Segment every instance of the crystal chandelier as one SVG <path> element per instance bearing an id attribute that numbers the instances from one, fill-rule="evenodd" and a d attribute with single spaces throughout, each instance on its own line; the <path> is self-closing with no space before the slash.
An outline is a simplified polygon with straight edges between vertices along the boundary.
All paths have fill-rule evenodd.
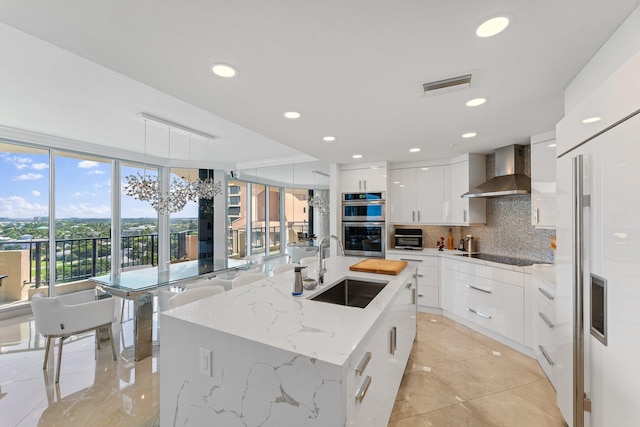
<path id="1" fill-rule="evenodd" d="M 222 188 L 221 181 L 215 181 L 209 174 L 211 169 L 207 168 L 207 178 L 203 179 L 199 179 L 193 183 L 193 193 L 195 200 L 200 199 L 212 199 L 216 196 L 222 194 Z M 209 142 L 207 139 L 207 159 L 209 164 Z"/>
<path id="2" fill-rule="evenodd" d="M 158 179 L 147 175 L 146 151 L 147 141 L 147 120 L 145 120 L 144 145 L 144 174 L 130 175 L 126 176 L 127 183 L 124 187 L 126 195 L 133 197 L 138 200 L 144 201 L 148 201 L 153 208 L 161 215 L 166 215 L 181 211 L 193 196 L 193 192 L 191 184 L 175 178 L 170 182 L 168 192 L 164 195 Z M 171 129 L 169 126 L 169 158 L 171 150 Z"/>
<path id="3" fill-rule="evenodd" d="M 319 215 L 328 215 L 330 212 L 330 205 L 327 199 L 325 199 L 319 196 L 317 191 L 314 190 L 314 197 L 309 197 L 308 202 L 309 206 L 313 207 Z M 311 171 L 314 175 L 314 184 L 317 188 L 316 175 L 329 176 L 324 173 L 319 171 Z"/>

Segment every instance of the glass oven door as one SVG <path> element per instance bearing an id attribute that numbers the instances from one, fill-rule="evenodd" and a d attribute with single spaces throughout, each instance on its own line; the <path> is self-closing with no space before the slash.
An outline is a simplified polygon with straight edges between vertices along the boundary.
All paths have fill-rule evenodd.
<path id="1" fill-rule="evenodd" d="M 374 257 L 385 257 L 385 222 L 367 222 L 351 223 L 345 222 L 343 225 L 343 242 L 346 255 Z"/>

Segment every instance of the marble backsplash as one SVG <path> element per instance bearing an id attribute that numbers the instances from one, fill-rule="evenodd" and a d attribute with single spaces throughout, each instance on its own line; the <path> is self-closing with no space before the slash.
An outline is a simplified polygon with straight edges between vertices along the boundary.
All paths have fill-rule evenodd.
<path id="1" fill-rule="evenodd" d="M 476 247 L 476 251 L 491 254 L 507 256 L 533 260 L 539 262 L 554 263 L 554 252 L 550 245 L 551 237 L 555 236 L 556 230 L 537 230 L 531 224 L 531 195 L 519 195 L 486 199 L 486 224 L 477 226 L 423 226 L 397 225 L 396 228 L 421 228 L 423 232 L 423 247 L 428 248 L 434 248 L 441 236 L 445 238 L 445 244 L 451 227 L 454 240 L 454 245 L 456 249 L 461 238 L 465 238 L 469 234 L 473 236 Z M 487 155 L 487 179 L 494 176 L 494 154 Z M 527 145 L 525 153 L 525 174 L 530 175 L 530 149 Z"/>

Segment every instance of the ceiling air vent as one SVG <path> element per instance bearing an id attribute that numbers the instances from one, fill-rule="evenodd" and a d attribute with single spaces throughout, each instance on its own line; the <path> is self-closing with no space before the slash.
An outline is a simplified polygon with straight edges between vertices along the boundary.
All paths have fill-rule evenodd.
<path id="1" fill-rule="evenodd" d="M 467 74 L 431 82 L 423 83 L 424 96 L 429 96 L 442 94 L 471 87 L 472 73 Z"/>

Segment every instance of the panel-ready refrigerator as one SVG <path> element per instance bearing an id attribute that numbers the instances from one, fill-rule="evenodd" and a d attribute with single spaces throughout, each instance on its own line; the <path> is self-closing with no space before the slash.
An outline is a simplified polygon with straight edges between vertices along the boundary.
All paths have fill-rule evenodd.
<path id="1" fill-rule="evenodd" d="M 558 210 L 556 266 L 557 270 L 555 348 L 555 368 L 558 405 L 570 426 L 640 426 L 640 109 L 611 126 L 578 143 L 569 151 L 560 154 L 557 163 L 557 203 Z"/>

